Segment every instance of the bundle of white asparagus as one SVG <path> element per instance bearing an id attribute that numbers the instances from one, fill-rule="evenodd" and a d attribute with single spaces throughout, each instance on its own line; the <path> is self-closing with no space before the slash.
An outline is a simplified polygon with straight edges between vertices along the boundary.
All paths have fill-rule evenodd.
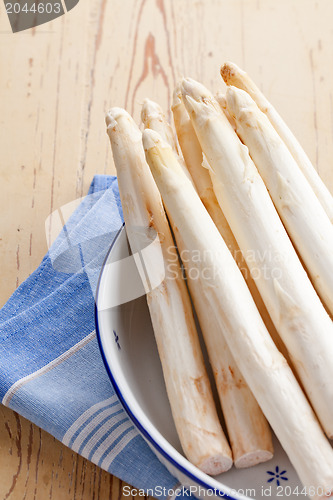
<path id="1" fill-rule="evenodd" d="M 272 319 L 288 350 L 294 366 L 323 427 L 329 437 L 333 437 L 333 346 L 333 324 L 312 285 L 302 265 L 278 215 L 264 183 L 248 153 L 247 147 L 241 143 L 235 132 L 210 92 L 197 82 L 188 79 L 183 82 L 184 102 L 189 112 L 202 148 L 210 164 L 214 191 L 253 276 Z"/>
<path id="2" fill-rule="evenodd" d="M 333 324 L 323 304 L 333 315 L 333 206 L 332 197 L 297 141 L 275 110 L 245 73 L 231 63 L 226 63 L 220 71 L 228 86 L 226 95 L 219 93 L 215 99 L 205 87 L 191 79 L 184 79 L 175 90 L 172 108 L 176 136 L 159 105 L 148 99 L 144 102 L 141 115 L 145 130 L 142 135 L 130 116 L 119 108 L 113 108 L 106 118 L 117 172 L 126 228 L 132 252 L 137 253 L 149 244 L 160 250 L 162 256 L 145 263 L 158 285 L 147 291 L 147 299 L 173 417 L 185 455 L 206 473 L 217 474 L 230 468 L 233 460 L 236 467 L 246 467 L 271 459 L 273 452 L 269 423 L 294 466 L 310 497 L 316 500 L 333 496 L 333 450 L 323 431 L 333 439 Z M 189 290 L 207 349 L 231 446 L 231 451 L 219 422 L 196 331 L 190 299 L 181 270 L 182 262 Z"/>

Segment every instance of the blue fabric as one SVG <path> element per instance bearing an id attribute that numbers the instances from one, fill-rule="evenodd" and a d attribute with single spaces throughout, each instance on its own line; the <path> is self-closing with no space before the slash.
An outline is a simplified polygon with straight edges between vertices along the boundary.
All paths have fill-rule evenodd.
<path id="1" fill-rule="evenodd" d="M 123 222 L 121 206 L 116 178 L 109 176 L 95 176 L 88 193 L 63 228 L 36 271 L 18 288 L 0 312 L 0 394 L 2 403 L 8 406 L 47 431 L 71 448 L 137 488 L 158 491 L 161 498 L 168 496 L 168 490 L 175 488 L 177 481 L 158 460 L 138 433 L 122 408 L 106 373 L 96 340 L 94 318 L 94 294 L 99 273 L 107 251 Z M 50 233 L 56 229 L 71 207 L 67 206 L 52 215 L 49 226 Z"/>

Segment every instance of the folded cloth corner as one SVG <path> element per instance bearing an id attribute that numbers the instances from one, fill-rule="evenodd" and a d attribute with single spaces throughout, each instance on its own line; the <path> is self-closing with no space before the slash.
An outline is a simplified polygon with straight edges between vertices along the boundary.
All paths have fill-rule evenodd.
<path id="1" fill-rule="evenodd" d="M 69 447 L 89 460 L 135 487 L 147 491 L 151 495 L 166 499 L 177 486 L 178 482 L 156 457 L 133 425 L 121 405 L 106 373 L 100 354 L 95 332 L 94 313 L 94 296 L 99 273 L 108 249 L 123 223 L 122 212 L 116 176 L 94 176 L 87 196 L 80 203 L 63 227 L 39 266 L 14 293 L 0 312 L 0 395 L 2 403 L 45 430 Z M 54 232 L 72 208 L 71 203 L 52 214 L 48 228 Z M 190 498 L 188 494 L 181 493 L 177 498 Z"/>

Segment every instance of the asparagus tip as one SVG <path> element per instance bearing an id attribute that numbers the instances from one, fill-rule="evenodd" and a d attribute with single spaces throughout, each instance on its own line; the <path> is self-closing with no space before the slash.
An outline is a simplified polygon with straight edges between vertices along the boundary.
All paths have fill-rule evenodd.
<path id="1" fill-rule="evenodd" d="M 117 122 L 121 116 L 126 117 L 130 117 L 129 113 L 124 109 L 119 107 L 112 107 L 107 113 L 105 119 L 107 127 L 107 129 L 115 127 L 117 124 Z"/>
<path id="2" fill-rule="evenodd" d="M 255 104 L 252 98 L 247 92 L 243 90 L 233 86 L 229 86 L 226 93 L 226 99 L 228 110 L 232 115 L 232 116 L 237 117 L 242 110 L 242 109 L 247 108 L 247 109 Z"/>
<path id="3" fill-rule="evenodd" d="M 220 72 L 223 79 L 226 84 L 229 85 L 230 81 L 232 81 L 234 77 L 238 74 L 243 72 L 235 63 L 231 62 L 227 62 L 222 65 Z"/>
<path id="4" fill-rule="evenodd" d="M 142 140 L 144 149 L 146 152 L 153 148 L 154 147 L 158 146 L 161 148 L 166 148 L 171 149 L 171 146 L 165 141 L 162 138 L 157 132 L 151 129 L 145 129 L 143 132 L 142 136 Z"/>
<path id="5" fill-rule="evenodd" d="M 159 104 L 152 100 L 148 98 L 145 98 L 142 107 L 141 116 L 141 120 L 146 127 L 149 121 L 152 117 L 159 117 L 164 114 L 163 113 L 162 109 Z"/>
<path id="6" fill-rule="evenodd" d="M 199 115 L 204 109 L 210 110 L 215 108 L 213 95 L 209 91 L 209 90 L 200 83 L 190 78 L 187 78 L 182 80 L 182 93 L 183 101 L 187 110 L 189 114 Z"/>
<path id="7" fill-rule="evenodd" d="M 200 83 L 193 79 L 189 78 L 184 78 L 181 84 L 182 94 L 185 98 L 189 96 L 193 99 L 197 101 L 200 101 L 204 99 L 202 98 L 208 97 L 212 97 L 211 93 L 210 93 L 206 87 L 205 87 Z"/>
<path id="8" fill-rule="evenodd" d="M 141 133 L 137 125 L 130 114 L 124 109 L 119 107 L 113 107 L 107 112 L 105 119 L 107 127 L 107 134 L 112 142 L 113 135 L 122 132 L 123 137 L 130 134 L 132 141 L 137 141 L 141 143 Z"/>

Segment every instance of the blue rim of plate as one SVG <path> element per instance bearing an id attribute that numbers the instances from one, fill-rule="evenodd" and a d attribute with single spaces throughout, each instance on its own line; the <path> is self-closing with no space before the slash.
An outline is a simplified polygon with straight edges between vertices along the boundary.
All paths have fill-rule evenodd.
<path id="1" fill-rule="evenodd" d="M 181 465 L 162 448 L 159 444 L 150 434 L 144 426 L 140 422 L 132 412 L 127 403 L 112 373 L 104 353 L 100 332 L 98 318 L 98 307 L 97 307 L 99 295 L 101 279 L 105 269 L 106 263 L 112 250 L 122 231 L 126 227 L 124 222 L 116 235 L 107 253 L 101 268 L 96 288 L 95 307 L 95 316 L 96 334 L 101 355 L 108 375 L 112 385 L 128 416 L 143 435 L 163 457 L 169 461 L 172 465 L 182 473 L 203 487 L 209 490 L 213 490 L 209 484 L 195 476 L 194 474 Z M 214 488 L 214 494 L 222 498 L 230 500 L 237 500 L 236 498 L 230 496 L 222 490 Z"/>

